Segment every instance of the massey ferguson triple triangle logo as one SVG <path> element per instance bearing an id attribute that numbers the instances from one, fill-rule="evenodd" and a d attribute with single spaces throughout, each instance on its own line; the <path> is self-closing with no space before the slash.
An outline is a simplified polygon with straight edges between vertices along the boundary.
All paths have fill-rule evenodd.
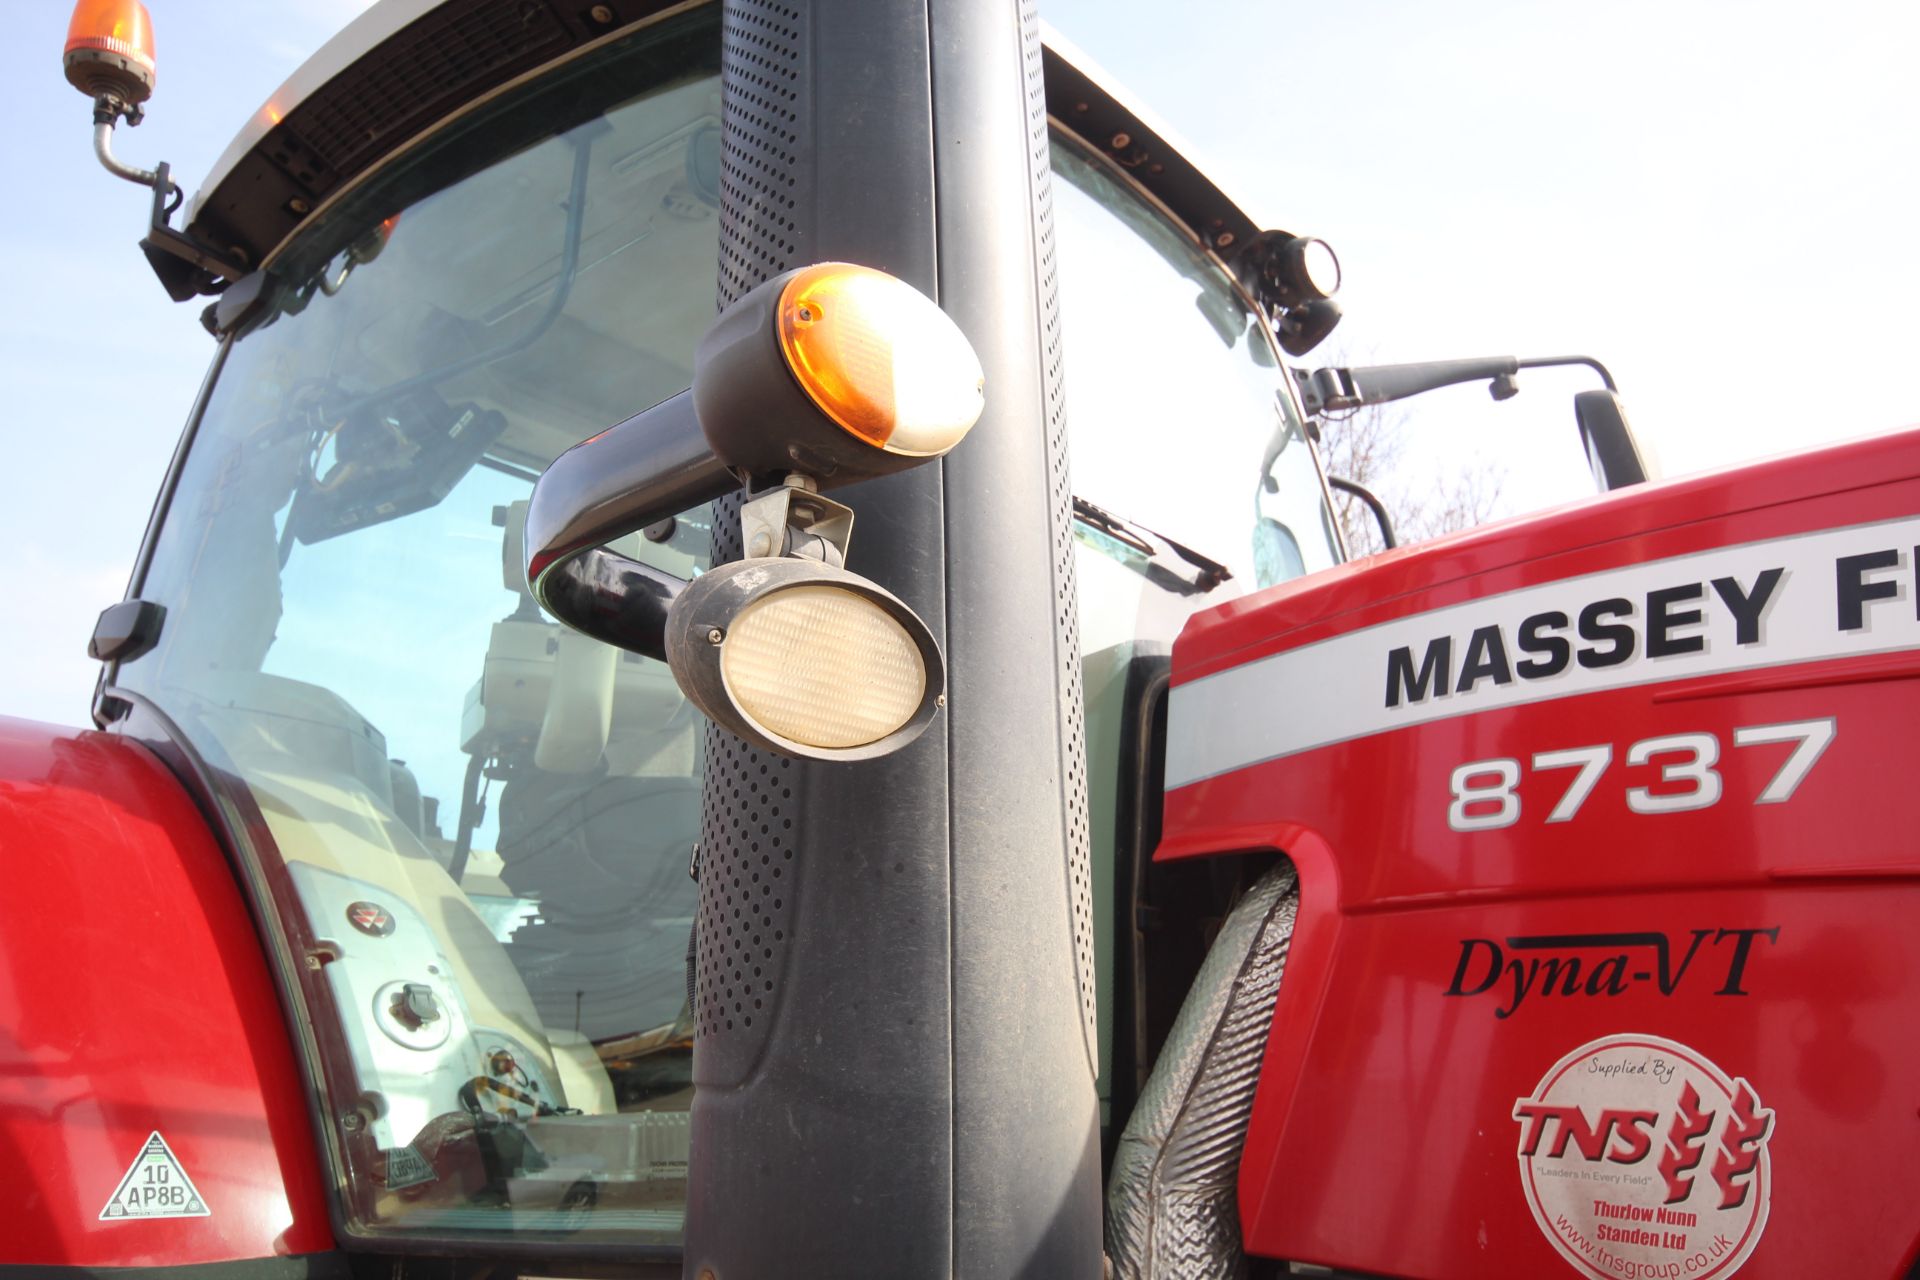
<path id="1" fill-rule="evenodd" d="M 1624 1034 L 1592 1041 L 1553 1065 L 1530 1096 L 1517 1099 L 1512 1114 L 1519 1127 L 1518 1160 L 1522 1185 L 1535 1220 L 1559 1252 L 1583 1275 L 1602 1280 L 1713 1280 L 1734 1275 L 1756 1248 L 1767 1221 L 1771 1184 L 1768 1145 L 1774 1118 L 1746 1079 L 1729 1077 L 1706 1057 L 1679 1043 L 1648 1035 Z"/>

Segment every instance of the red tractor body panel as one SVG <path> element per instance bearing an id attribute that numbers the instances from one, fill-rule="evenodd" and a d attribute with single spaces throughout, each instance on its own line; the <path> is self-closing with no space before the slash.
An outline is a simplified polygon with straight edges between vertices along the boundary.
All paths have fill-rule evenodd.
<path id="1" fill-rule="evenodd" d="M 1898 1276 L 1913 1259 L 1920 1189 L 1920 851 L 1914 790 L 1920 775 L 1920 433 L 1911 432 L 1709 477 L 1647 487 L 1376 558 L 1225 606 L 1192 622 L 1175 649 L 1163 859 L 1251 849 L 1284 849 L 1299 868 L 1301 904 L 1242 1163 L 1240 1209 L 1250 1251 L 1396 1277 Z"/>
<path id="2" fill-rule="evenodd" d="M 0 718 L 0 840 L 9 910 L 0 937 L 0 1146 L 9 1180 L 3 1230 L 8 1263 L 95 1267 L 183 1265 L 327 1251 L 333 1242 L 304 1090 L 259 939 L 231 871 L 206 822 L 175 778 L 144 748 L 108 735 Z M 173 1161 L 148 1145 L 157 1133 Z"/>

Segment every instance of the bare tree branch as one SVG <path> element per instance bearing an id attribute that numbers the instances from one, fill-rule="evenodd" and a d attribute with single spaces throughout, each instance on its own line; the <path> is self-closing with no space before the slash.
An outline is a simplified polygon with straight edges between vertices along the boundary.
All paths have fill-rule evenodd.
<path id="1" fill-rule="evenodd" d="M 1407 413 L 1396 405 L 1376 405 L 1321 420 L 1320 453 L 1328 474 L 1352 480 L 1377 494 L 1390 513 L 1402 545 L 1434 538 L 1480 524 L 1501 512 L 1505 471 L 1484 459 L 1469 459 L 1448 473 L 1409 474 L 1403 462 Z M 1335 508 L 1349 552 L 1357 556 L 1377 552 L 1384 545 L 1372 513 L 1357 497 L 1334 491 Z"/>

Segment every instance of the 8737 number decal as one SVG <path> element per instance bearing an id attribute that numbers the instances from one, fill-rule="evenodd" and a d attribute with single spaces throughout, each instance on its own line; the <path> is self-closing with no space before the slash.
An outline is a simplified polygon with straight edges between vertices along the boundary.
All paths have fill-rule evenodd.
<path id="1" fill-rule="evenodd" d="M 1627 766 L 1659 764 L 1661 789 L 1635 785 L 1624 790 L 1627 808 L 1636 814 L 1664 814 L 1710 808 L 1724 796 L 1723 778 L 1716 768 L 1721 758 L 1721 740 L 1710 731 L 1657 736 L 1634 742 L 1625 751 Z M 1463 763 L 1451 772 L 1448 826 L 1458 832 L 1495 830 L 1515 824 L 1522 814 L 1518 788 L 1524 770 L 1520 759 L 1498 758 Z M 1795 747 L 1752 803 L 1775 804 L 1789 800 L 1836 736 L 1836 721 L 1832 717 L 1733 729 L 1733 748 L 1791 742 Z M 1614 746 L 1602 744 L 1534 753 L 1529 764 L 1533 773 L 1572 771 L 1567 785 L 1545 819 L 1546 823 L 1568 823 L 1580 812 L 1613 762 Z"/>

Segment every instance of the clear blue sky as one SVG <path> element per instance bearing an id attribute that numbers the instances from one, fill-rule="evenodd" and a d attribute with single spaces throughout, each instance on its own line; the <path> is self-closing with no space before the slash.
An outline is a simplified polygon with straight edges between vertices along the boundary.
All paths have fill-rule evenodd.
<path id="1" fill-rule="evenodd" d="M 1909 80 L 1920 7 L 1846 0 L 1815 7 L 1750 0 L 1618 0 L 1608 5 L 1237 0 L 1179 5 L 1043 0 L 1043 14 L 1171 125 L 1259 220 L 1331 241 L 1345 264 L 1347 321 L 1328 349 L 1379 361 L 1487 354 L 1593 353 L 1613 367 L 1639 428 L 1675 474 L 1920 421 L 1920 373 L 1913 362 L 1920 269 L 1911 223 L 1919 200 L 1920 100 Z M 17 8 L 0 54 L 0 102 L 11 125 L 0 155 L 15 189 L 0 206 L 0 233 L 14 304 L 0 316 L 0 371 L 14 407 L 0 492 L 0 597 L 8 601 L 0 657 L 0 711 L 62 722 L 83 723 L 95 668 L 83 651 L 96 612 L 121 595 L 151 501 L 212 348 L 192 305 L 169 304 L 136 250 L 147 193 L 106 175 L 90 157 L 88 105 L 58 71 L 68 6 L 42 0 Z M 141 165 L 168 159 L 191 190 L 245 118 L 311 50 L 365 6 L 355 0 L 278 0 L 272 5 L 150 0 L 159 40 L 159 87 L 146 125 L 119 133 L 122 156 Z M 1509 497 L 1521 509 L 1578 496 L 1586 480 L 1575 449 L 1569 396 L 1589 383 L 1574 373 L 1530 376 L 1519 399 L 1495 407 L 1474 387 L 1415 401 L 1416 464 L 1438 467 L 1478 450 L 1510 469 Z"/>

